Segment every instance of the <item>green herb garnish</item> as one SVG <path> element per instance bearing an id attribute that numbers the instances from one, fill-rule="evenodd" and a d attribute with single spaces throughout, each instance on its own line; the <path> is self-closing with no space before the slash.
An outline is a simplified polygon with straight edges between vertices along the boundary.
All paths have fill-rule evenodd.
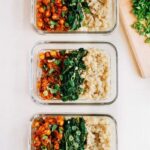
<path id="1" fill-rule="evenodd" d="M 64 11 L 62 11 L 62 17 L 65 17 L 66 16 L 66 12 Z"/>
<path id="2" fill-rule="evenodd" d="M 48 150 L 46 146 L 41 146 L 41 150 Z"/>
<path id="3" fill-rule="evenodd" d="M 60 86 L 57 84 L 55 84 L 53 88 L 49 87 L 47 87 L 47 90 L 49 90 L 51 94 L 58 94 L 56 93 L 60 91 Z"/>
<path id="4" fill-rule="evenodd" d="M 61 49 L 60 54 L 64 56 L 66 54 L 66 50 L 62 50 Z"/>
<path id="5" fill-rule="evenodd" d="M 139 34 L 145 36 L 146 40 L 145 41 L 146 43 L 150 43 L 150 1 L 148 0 L 132 0 L 133 4 L 133 8 L 132 12 L 133 12 L 137 19 L 137 20 L 132 26 Z"/>
<path id="6" fill-rule="evenodd" d="M 53 62 L 57 65 L 60 65 L 61 61 L 60 60 L 56 60 Z"/>
<path id="7" fill-rule="evenodd" d="M 44 135 L 42 137 L 43 140 L 48 139 L 48 136 Z"/>
<path id="8" fill-rule="evenodd" d="M 55 124 L 51 126 L 53 127 L 51 128 L 52 132 L 56 130 L 58 126 L 58 125 Z"/>
<path id="9" fill-rule="evenodd" d="M 58 23 L 54 21 L 50 21 L 49 25 L 50 23 L 50 28 L 54 28 L 57 24 Z"/>
<path id="10" fill-rule="evenodd" d="M 55 70 L 53 68 L 49 70 L 48 75 L 50 76 Z"/>
<path id="11" fill-rule="evenodd" d="M 48 67 L 45 63 L 42 67 L 42 68 L 44 71 L 48 71 Z"/>
<path id="12" fill-rule="evenodd" d="M 62 135 L 63 131 L 63 128 L 60 127 L 59 129 L 59 133 L 61 133 Z"/>

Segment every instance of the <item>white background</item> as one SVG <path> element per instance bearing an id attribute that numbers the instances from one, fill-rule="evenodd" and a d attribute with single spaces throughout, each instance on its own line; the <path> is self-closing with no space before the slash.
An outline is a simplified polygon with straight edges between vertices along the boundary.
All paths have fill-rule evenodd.
<path id="1" fill-rule="evenodd" d="M 150 150 L 150 79 L 142 79 L 138 74 L 135 63 L 132 56 L 121 26 L 116 29 L 112 34 L 107 36 L 95 35 L 74 35 L 66 34 L 68 35 L 53 34 L 46 36 L 38 35 L 33 29 L 30 24 L 30 0 L 0 0 L 0 66 L 1 71 L 0 76 L 0 95 L 1 93 L 0 101 L 0 150 L 27 150 L 29 121 L 33 114 L 41 112 L 50 112 L 59 113 L 63 112 L 98 113 L 108 113 L 115 117 L 118 123 L 118 128 L 119 150 Z M 119 96 L 117 100 L 113 105 L 107 106 L 43 106 L 35 104 L 31 99 L 29 95 L 29 53 L 34 44 L 40 40 L 58 41 L 63 40 L 67 41 L 72 40 L 108 41 L 113 43 L 117 47 L 119 55 Z"/>

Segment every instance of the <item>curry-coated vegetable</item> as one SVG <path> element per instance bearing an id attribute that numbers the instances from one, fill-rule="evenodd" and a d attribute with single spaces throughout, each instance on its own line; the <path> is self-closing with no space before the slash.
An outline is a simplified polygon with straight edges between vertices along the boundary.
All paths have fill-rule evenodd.
<path id="1" fill-rule="evenodd" d="M 71 31 L 76 30 L 81 27 L 81 23 L 82 23 L 84 17 L 84 13 L 89 13 L 90 11 L 88 4 L 85 0 L 37 0 L 36 7 L 36 25 L 38 29 L 48 32 L 55 32 L 53 31 L 59 32 L 71 30 Z"/>
<path id="2" fill-rule="evenodd" d="M 36 8 L 36 12 L 37 28 L 41 30 L 49 32 L 56 31 L 67 31 L 68 29 L 69 28 L 65 26 L 66 15 L 62 15 L 65 14 L 66 14 L 68 10 L 66 6 L 64 4 L 62 0 L 37 0 Z"/>
<path id="3" fill-rule="evenodd" d="M 52 50 L 54 51 L 49 51 L 40 53 L 39 58 L 40 59 L 39 66 L 41 68 L 42 72 L 40 79 L 37 83 L 37 87 L 39 91 L 39 95 L 44 99 L 60 99 L 61 95 L 60 94 L 61 78 L 60 79 L 61 72 L 61 68 L 63 64 L 63 60 L 65 59 L 65 56 L 61 55 L 60 52 L 56 51 Z"/>
<path id="4" fill-rule="evenodd" d="M 45 117 L 41 117 L 34 120 L 32 124 L 32 146 L 34 149 L 35 150 L 59 150 L 60 148 L 60 144 L 63 137 L 64 127 L 63 129 L 64 123 L 64 117 L 62 116 L 49 116 Z"/>
<path id="5" fill-rule="evenodd" d="M 42 116 L 33 120 L 32 125 L 32 134 L 31 132 L 32 138 L 32 150 L 84 150 L 87 138 L 87 131 L 85 123 L 85 120 L 81 117 L 71 117 L 70 119 L 66 118 L 63 116 Z"/>
<path id="6" fill-rule="evenodd" d="M 39 92 L 40 97 L 45 100 L 57 99 L 61 99 L 64 101 L 73 101 L 78 99 L 83 90 L 81 87 L 82 83 L 83 85 L 84 78 L 81 77 L 82 72 L 86 69 L 83 59 L 86 55 L 88 51 L 82 48 L 81 48 L 77 50 L 66 51 L 68 50 L 52 50 L 44 52 L 39 53 L 39 66 L 42 71 L 41 77 L 40 78 L 37 83 L 37 88 Z"/>

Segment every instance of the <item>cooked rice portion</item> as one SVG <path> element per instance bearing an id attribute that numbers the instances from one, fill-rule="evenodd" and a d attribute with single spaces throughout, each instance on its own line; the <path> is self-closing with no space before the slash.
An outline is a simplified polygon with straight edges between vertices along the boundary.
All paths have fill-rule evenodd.
<path id="1" fill-rule="evenodd" d="M 109 65 L 109 61 L 108 57 L 105 52 L 102 51 L 98 49 L 97 49 L 92 48 L 88 50 L 88 54 L 85 56 L 83 60 L 84 60 L 86 66 L 86 70 L 83 72 L 82 77 L 84 78 L 84 82 L 82 86 L 82 87 L 84 90 L 81 96 L 81 98 L 86 99 L 103 99 L 107 98 L 109 91 L 109 69 L 110 71 Z"/>
<path id="2" fill-rule="evenodd" d="M 88 133 L 87 138 L 87 144 L 85 148 L 85 150 L 110 150 L 111 148 L 111 125 L 110 120 L 106 117 L 84 117 L 85 121 L 86 121 L 86 125 Z"/>
<path id="3" fill-rule="evenodd" d="M 83 31 L 105 31 L 109 30 L 112 26 L 113 22 L 112 24 L 112 0 L 86 0 L 89 4 L 89 5 L 91 12 L 90 14 L 85 14 L 84 21 L 83 19 L 82 27 L 78 30 Z"/>

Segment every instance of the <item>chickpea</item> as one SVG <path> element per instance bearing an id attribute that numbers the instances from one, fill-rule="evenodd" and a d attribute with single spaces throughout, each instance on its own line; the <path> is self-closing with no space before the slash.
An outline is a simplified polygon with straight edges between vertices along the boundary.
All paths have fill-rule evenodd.
<path id="1" fill-rule="evenodd" d="M 50 53 L 51 52 L 46 52 L 45 55 L 46 58 L 49 58 L 51 56 Z"/>
<path id="2" fill-rule="evenodd" d="M 52 134 L 51 133 L 50 130 L 45 130 L 43 133 L 43 134 L 48 135 Z"/>
<path id="3" fill-rule="evenodd" d="M 64 122 L 64 117 L 62 116 L 57 116 L 57 123 L 61 126 L 63 126 Z"/>
<path id="4" fill-rule="evenodd" d="M 49 63 L 47 64 L 48 68 L 53 68 L 53 67 L 52 63 Z"/>
<path id="5" fill-rule="evenodd" d="M 55 150 L 59 150 L 59 143 L 55 143 L 54 148 Z"/>
<path id="6" fill-rule="evenodd" d="M 46 139 L 42 141 L 42 144 L 46 146 L 48 145 L 49 141 L 49 139 Z"/>
<path id="7" fill-rule="evenodd" d="M 45 59 L 45 57 L 44 53 L 40 53 L 39 56 L 40 59 L 43 60 Z"/>
<path id="8" fill-rule="evenodd" d="M 65 6 L 63 6 L 62 9 L 62 11 L 67 11 L 69 9 Z"/>
<path id="9" fill-rule="evenodd" d="M 39 121 L 35 121 L 37 122 L 34 122 L 32 127 L 34 128 L 39 127 L 40 124 Z"/>
<path id="10" fill-rule="evenodd" d="M 36 5 L 36 9 L 39 9 L 40 8 L 40 4 L 38 2 Z"/>
<path id="11" fill-rule="evenodd" d="M 44 13 L 45 11 L 43 7 L 41 7 L 37 10 L 41 13 Z"/>
<path id="12" fill-rule="evenodd" d="M 37 15 L 37 18 L 41 18 L 42 16 L 42 14 L 41 13 L 37 13 L 36 17 Z"/>
<path id="13" fill-rule="evenodd" d="M 41 84 L 39 80 L 37 83 L 37 88 L 39 89 L 41 86 Z M 41 67 L 41 66 L 40 65 L 40 67 Z"/>
<path id="14" fill-rule="evenodd" d="M 41 143 L 39 137 L 36 137 L 34 140 L 34 146 L 37 147 L 41 145 Z"/>
<path id="15" fill-rule="evenodd" d="M 59 22 L 62 26 L 65 22 L 64 19 L 60 19 Z"/>
<path id="16" fill-rule="evenodd" d="M 54 13 L 56 12 L 56 10 L 53 4 L 51 6 L 51 12 Z"/>
<path id="17" fill-rule="evenodd" d="M 43 22 L 39 21 L 38 20 L 37 25 L 39 28 L 43 27 Z"/>
<path id="18" fill-rule="evenodd" d="M 59 17 L 55 12 L 52 17 L 53 20 L 59 20 Z"/>
<path id="19" fill-rule="evenodd" d="M 57 56 L 57 52 L 53 50 L 54 51 L 50 51 L 50 55 L 55 58 Z"/>
<path id="20" fill-rule="evenodd" d="M 49 18 L 44 18 L 44 20 L 47 24 L 50 20 Z"/>
<path id="21" fill-rule="evenodd" d="M 44 127 L 47 128 L 49 128 L 49 123 L 47 121 L 45 124 L 44 122 Z"/>
<path id="22" fill-rule="evenodd" d="M 46 6 L 49 2 L 50 4 L 50 0 L 43 0 L 43 2 Z"/>
<path id="23" fill-rule="evenodd" d="M 50 10 L 47 10 L 45 13 L 46 18 L 47 17 L 50 17 L 51 15 Z"/>
<path id="24" fill-rule="evenodd" d="M 58 7 L 62 7 L 62 3 L 58 3 L 56 4 Z"/>
<path id="25" fill-rule="evenodd" d="M 41 133 L 46 129 L 42 126 L 41 125 L 37 131 L 37 133 L 41 134 Z"/>
<path id="26" fill-rule="evenodd" d="M 61 140 L 63 138 L 63 134 L 59 133 L 58 135 L 58 139 Z"/>
<path id="27" fill-rule="evenodd" d="M 57 13 L 60 17 L 62 13 L 62 9 L 60 8 L 57 9 Z"/>

